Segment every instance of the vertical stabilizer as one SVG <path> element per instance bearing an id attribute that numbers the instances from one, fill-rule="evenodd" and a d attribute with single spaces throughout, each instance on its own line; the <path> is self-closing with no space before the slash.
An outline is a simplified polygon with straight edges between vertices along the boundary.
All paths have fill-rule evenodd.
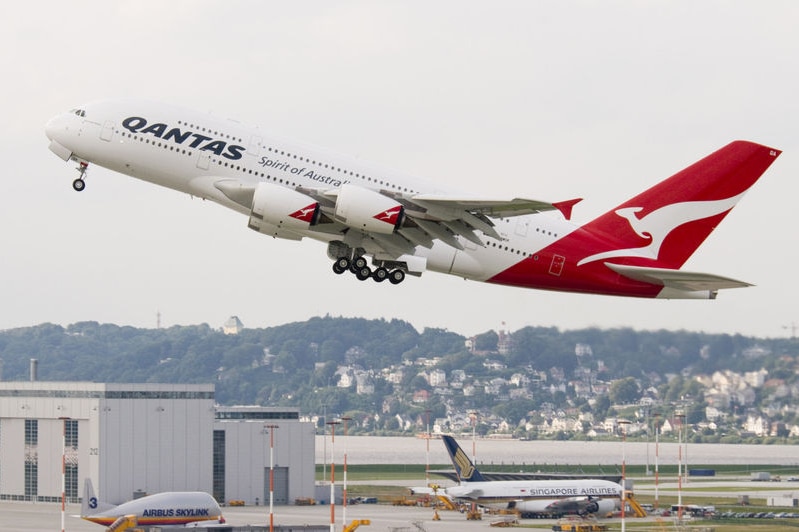
<path id="1" fill-rule="evenodd" d="M 443 435 L 442 439 L 449 454 L 459 479 L 462 482 L 478 482 L 485 481 L 485 479 L 452 436 Z"/>
<path id="2" fill-rule="evenodd" d="M 104 512 L 115 508 L 115 505 L 101 502 L 95 494 L 90 477 L 85 478 L 81 510 L 81 517 L 84 518 Z"/>
<path id="3" fill-rule="evenodd" d="M 629 264 L 678 269 L 696 250 L 779 155 L 779 150 L 746 141 L 735 141 L 722 148 L 583 226 L 586 233 L 599 238 L 609 249 L 603 250 L 597 249 L 578 262 L 578 266 L 590 262 L 614 259 Z"/>

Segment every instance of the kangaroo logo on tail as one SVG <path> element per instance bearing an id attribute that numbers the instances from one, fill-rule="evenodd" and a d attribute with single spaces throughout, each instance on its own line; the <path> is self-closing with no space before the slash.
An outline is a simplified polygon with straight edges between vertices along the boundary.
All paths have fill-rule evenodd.
<path id="1" fill-rule="evenodd" d="M 599 260 L 620 257 L 632 257 L 658 259 L 662 243 L 671 232 L 685 224 L 727 212 L 735 206 L 744 195 L 743 193 L 733 197 L 716 201 L 697 201 L 676 203 L 664 206 L 639 218 L 638 213 L 644 208 L 640 207 L 633 207 L 621 208 L 613 211 L 619 216 L 627 220 L 632 230 L 640 237 L 649 240 L 648 244 L 640 247 L 612 250 L 588 256 L 577 263 L 578 266 Z"/>
<path id="2" fill-rule="evenodd" d="M 449 454 L 460 480 L 464 482 L 474 482 L 485 481 L 485 479 L 452 436 L 443 435 L 442 439 Z"/>
<path id="3" fill-rule="evenodd" d="M 608 259 L 613 259 L 640 264 L 640 260 L 649 261 L 648 266 L 677 269 L 689 258 L 773 162 L 780 152 L 751 142 L 735 141 L 709 155 L 583 226 L 583 232 L 574 234 L 581 236 L 590 235 L 594 238 L 577 242 L 586 255 L 577 261 L 577 267 Z"/>

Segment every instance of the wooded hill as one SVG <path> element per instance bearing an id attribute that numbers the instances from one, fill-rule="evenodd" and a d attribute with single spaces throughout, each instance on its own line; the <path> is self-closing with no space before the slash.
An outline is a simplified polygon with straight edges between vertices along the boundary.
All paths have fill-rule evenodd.
<path id="1" fill-rule="evenodd" d="M 693 376 L 724 370 L 743 372 L 767 369 L 769 379 L 778 379 L 790 385 L 796 383 L 799 343 L 790 339 L 769 339 L 679 331 L 637 331 L 630 329 L 560 331 L 556 328 L 528 327 L 508 333 L 510 340 L 500 354 L 497 331 L 476 332 L 471 350 L 466 345 L 467 338 L 445 330 L 429 328 L 420 332 L 405 321 L 325 317 L 260 329 L 243 329 L 239 334 L 227 335 L 205 324 L 152 330 L 85 321 L 64 327 L 50 324 L 0 331 L 0 356 L 3 360 L 2 380 L 29 380 L 29 359 L 38 358 L 39 380 L 114 382 L 215 383 L 217 402 L 224 405 L 247 404 L 299 406 L 303 414 L 320 413 L 323 404 L 331 412 L 357 411 L 396 414 L 430 407 L 436 416 L 463 407 L 508 411 L 507 395 L 480 393 L 467 397 L 456 394 L 434 395 L 434 388 L 421 373 L 435 367 L 449 377 L 457 369 L 474 382 L 507 378 L 520 373 L 547 380 L 521 406 L 532 409 L 546 401 L 557 407 L 584 404 L 573 396 L 570 382 L 577 378 L 609 383 L 622 379 L 636 384 L 629 389 L 616 385 L 616 394 L 628 394 L 611 400 L 634 400 L 648 388 L 659 387 L 662 395 L 684 393 Z M 358 394 L 354 388 L 337 387 L 342 368 L 354 368 L 370 376 L 373 392 Z M 389 383 L 384 376 L 405 364 L 401 383 Z M 431 398 L 426 405 L 414 404 L 413 393 L 428 389 Z M 552 385 L 561 382 L 563 393 L 553 393 Z M 387 413 L 385 406 L 388 397 L 396 398 Z M 423 359 L 430 360 L 425 366 L 412 364 Z M 676 386 L 669 375 L 679 375 Z M 500 364 L 486 365 L 487 359 Z"/>

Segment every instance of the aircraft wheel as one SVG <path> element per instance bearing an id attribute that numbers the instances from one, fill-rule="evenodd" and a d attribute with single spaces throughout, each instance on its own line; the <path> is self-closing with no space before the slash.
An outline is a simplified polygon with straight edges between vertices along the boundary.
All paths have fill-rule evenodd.
<path id="1" fill-rule="evenodd" d="M 363 256 L 358 256 L 353 259 L 350 266 L 353 272 L 356 273 L 366 267 L 368 266 L 367 261 Z"/>
<path id="2" fill-rule="evenodd" d="M 358 279 L 362 281 L 367 279 L 370 277 L 372 273 L 369 267 L 365 266 L 364 267 L 357 270 L 356 270 L 355 274 Z"/>
<path id="3" fill-rule="evenodd" d="M 339 257 L 334 263 L 333 267 L 334 271 L 339 274 L 342 273 L 350 268 L 350 260 L 346 257 Z"/>
<path id="4" fill-rule="evenodd" d="M 72 185 L 74 190 L 79 192 L 84 190 L 86 185 L 84 180 L 80 178 L 78 178 L 73 181 Z"/>
<path id="5" fill-rule="evenodd" d="M 389 277 L 390 282 L 395 285 L 400 283 L 404 280 L 406 276 L 404 270 L 397 269 L 390 272 Z"/>
<path id="6" fill-rule="evenodd" d="M 379 267 L 374 271 L 372 275 L 373 279 L 377 282 L 381 282 L 387 279 L 389 274 L 388 270 L 383 267 Z"/>

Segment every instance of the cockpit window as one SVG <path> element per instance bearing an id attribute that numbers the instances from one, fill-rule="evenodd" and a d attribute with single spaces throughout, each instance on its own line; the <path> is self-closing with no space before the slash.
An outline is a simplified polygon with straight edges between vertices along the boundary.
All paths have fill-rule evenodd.
<path id="1" fill-rule="evenodd" d="M 85 110 L 79 109 L 72 109 L 70 112 L 80 117 L 85 117 Z"/>

